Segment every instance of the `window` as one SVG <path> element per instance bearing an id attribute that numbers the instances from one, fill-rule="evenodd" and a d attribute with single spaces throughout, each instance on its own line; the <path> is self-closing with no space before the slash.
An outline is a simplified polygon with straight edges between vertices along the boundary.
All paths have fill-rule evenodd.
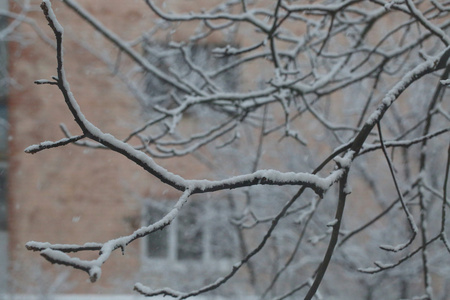
<path id="1" fill-rule="evenodd" d="M 228 69 L 216 75 L 212 75 L 218 70 L 236 60 L 236 56 L 228 56 L 218 57 L 214 56 L 213 51 L 218 45 L 205 44 L 201 45 L 196 44 L 188 47 L 183 47 L 183 51 L 177 48 L 171 48 L 167 46 L 159 45 L 147 44 L 144 49 L 146 58 L 159 69 L 171 77 L 177 77 L 200 90 L 212 89 L 227 92 L 234 92 L 238 86 L 239 75 L 236 67 Z M 178 101 L 174 98 L 182 99 L 183 93 L 174 90 L 172 86 L 155 76 L 150 74 L 145 77 L 145 93 L 150 96 L 149 101 L 146 105 L 150 107 L 156 104 L 168 108 Z M 208 76 L 208 80 L 203 76 L 204 75 Z"/>
<path id="2" fill-rule="evenodd" d="M 205 201 L 198 197 L 188 202 L 171 225 L 146 237 L 143 243 L 143 252 L 146 259 L 155 260 L 169 260 L 181 263 L 186 263 L 190 261 L 201 262 L 215 261 L 224 261 L 234 258 L 238 253 L 236 229 L 229 221 L 230 217 L 230 209 L 226 201 L 211 200 Z M 205 91 L 236 92 L 240 78 L 238 67 L 227 68 L 238 56 L 214 56 L 213 50 L 221 46 L 211 44 L 191 45 L 182 48 L 171 47 L 160 44 L 148 42 L 144 47 L 144 54 L 148 61 L 170 77 L 199 90 Z M 144 79 L 144 91 L 148 99 L 143 105 L 143 111 L 152 111 L 152 107 L 156 105 L 166 108 L 172 108 L 176 106 L 188 96 L 185 92 L 178 90 L 171 85 L 151 74 L 145 74 Z M 174 201 L 153 201 L 148 202 L 144 210 L 145 214 L 143 218 L 144 225 L 149 225 L 161 219 L 174 206 Z M 215 119 L 217 115 L 223 113 L 212 108 L 201 106 L 194 106 L 184 113 L 185 117 L 201 115 L 201 120 L 208 118 Z M 189 126 L 197 127 L 201 130 L 211 122 L 198 122 L 199 118 L 190 118 Z"/>
<path id="3" fill-rule="evenodd" d="M 191 261 L 201 261 L 205 262 L 232 259 L 237 250 L 237 239 L 233 225 L 229 221 L 229 209 L 224 205 L 214 204 L 198 199 L 192 199 L 180 212 L 176 219 L 169 226 L 146 237 L 145 242 L 144 253 L 146 258 L 156 260 L 154 259 L 177 261 L 181 263 Z M 148 203 L 145 209 L 146 213 L 144 217 L 145 226 L 151 224 L 159 220 L 170 210 L 175 201 L 153 201 Z"/>

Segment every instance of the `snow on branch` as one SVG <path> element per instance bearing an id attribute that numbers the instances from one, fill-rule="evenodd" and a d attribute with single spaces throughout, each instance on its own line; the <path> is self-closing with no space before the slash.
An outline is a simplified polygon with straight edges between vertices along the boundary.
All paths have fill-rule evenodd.
<path id="1" fill-rule="evenodd" d="M 424 250 L 424 247 L 432 243 L 437 240 L 442 236 L 438 235 L 428 241 L 425 242 L 422 246 L 415 249 L 409 253 L 400 258 L 397 262 L 391 263 L 383 263 L 379 261 L 375 261 L 374 264 L 376 267 L 359 268 L 358 271 L 364 273 L 373 274 L 381 272 L 390 269 L 394 268 L 407 261 L 412 257 Z"/>
<path id="2" fill-rule="evenodd" d="M 39 242 L 31 241 L 26 243 L 26 247 L 28 250 L 37 251 L 41 251 L 47 249 L 57 250 L 63 252 L 70 252 L 89 251 L 93 251 L 100 250 L 103 245 L 104 244 L 96 243 L 86 243 L 82 245 L 68 244 L 53 244 L 46 242 Z"/>
<path id="3" fill-rule="evenodd" d="M 68 138 L 64 138 L 60 140 L 55 142 L 49 141 L 42 142 L 36 145 L 32 145 L 23 150 L 25 151 L 24 152 L 32 154 L 34 154 L 43 150 L 48 149 L 54 148 L 66 145 L 70 143 L 74 143 L 86 137 L 84 136 L 86 135 L 79 135 L 72 137 Z"/>
<path id="4" fill-rule="evenodd" d="M 120 248 L 123 252 L 125 247 L 136 239 L 146 236 L 169 225 L 177 216 L 180 210 L 186 203 L 191 194 L 189 190 L 186 190 L 171 210 L 160 220 L 148 226 L 141 227 L 129 235 L 110 240 L 102 244 L 96 243 L 87 243 L 83 245 L 66 245 L 35 242 L 28 242 L 26 245 L 27 249 L 34 251 L 40 251 L 41 256 L 53 264 L 65 265 L 88 272 L 91 282 L 97 281 L 101 275 L 101 267 L 115 250 Z M 76 257 L 71 257 L 65 253 L 84 251 L 99 251 L 99 258 L 92 260 L 83 260 Z"/>

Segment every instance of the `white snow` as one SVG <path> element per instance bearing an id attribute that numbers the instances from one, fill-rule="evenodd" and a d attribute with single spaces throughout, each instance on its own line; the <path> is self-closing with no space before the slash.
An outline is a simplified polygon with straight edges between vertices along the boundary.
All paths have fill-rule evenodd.
<path id="1" fill-rule="evenodd" d="M 344 188 L 344 193 L 347 194 L 351 194 L 352 192 L 352 188 L 349 183 L 347 183 Z"/>
<path id="2" fill-rule="evenodd" d="M 55 83 L 46 79 L 38 79 L 40 80 L 35 80 L 34 83 L 37 84 L 42 84 L 51 83 Z"/>
<path id="3" fill-rule="evenodd" d="M 335 219 L 326 224 L 327 227 L 332 227 L 337 224 L 339 220 L 337 219 Z"/>
<path id="4" fill-rule="evenodd" d="M 100 278 L 101 274 L 101 268 L 97 266 L 93 266 L 91 269 L 90 267 L 89 274 L 91 282 L 95 282 L 96 281 Z"/>
<path id="5" fill-rule="evenodd" d="M 334 161 L 340 165 L 338 166 L 345 168 L 349 167 L 354 157 L 354 151 L 349 151 L 342 157 L 338 156 L 334 158 Z"/>
<path id="6" fill-rule="evenodd" d="M 358 271 L 365 273 L 374 273 L 379 271 L 381 269 L 374 267 L 370 267 L 366 268 L 358 268 Z"/>
<path id="7" fill-rule="evenodd" d="M 135 282 L 134 288 L 144 294 L 149 294 L 154 292 L 155 291 L 151 288 L 142 284 L 143 283 L 138 282 L 136 284 Z"/>
<path id="8" fill-rule="evenodd" d="M 40 142 L 42 143 L 32 145 L 24 149 L 24 152 L 29 153 L 39 149 L 42 147 L 48 147 L 54 144 L 54 142 L 50 141 L 43 141 L 45 142 Z"/>
<path id="9" fill-rule="evenodd" d="M 379 120 L 382 115 L 392 104 L 407 87 L 413 82 L 418 79 L 418 75 L 421 75 L 428 70 L 432 70 L 436 65 L 447 50 L 446 48 L 445 50 L 440 52 L 437 56 L 431 57 L 408 72 L 404 75 L 400 81 L 392 88 L 389 91 L 384 97 L 380 106 L 367 118 L 366 124 L 372 125 Z"/>
<path id="10" fill-rule="evenodd" d="M 54 13 L 52 8 L 51 7 L 51 1 L 49 0 L 44 0 L 41 2 L 45 3 L 48 8 L 48 17 L 52 20 L 57 31 L 63 34 L 64 30 L 63 28 L 58 21 Z"/>
<path id="11" fill-rule="evenodd" d="M 392 264 L 387 264 L 380 261 L 375 261 L 374 264 L 378 267 L 382 269 L 386 269 L 392 267 Z"/>
<path id="12" fill-rule="evenodd" d="M 379 247 L 384 250 L 388 251 L 397 252 L 403 249 L 404 249 L 406 244 L 404 243 L 405 244 L 400 244 L 396 246 L 388 245 L 380 245 Z"/>

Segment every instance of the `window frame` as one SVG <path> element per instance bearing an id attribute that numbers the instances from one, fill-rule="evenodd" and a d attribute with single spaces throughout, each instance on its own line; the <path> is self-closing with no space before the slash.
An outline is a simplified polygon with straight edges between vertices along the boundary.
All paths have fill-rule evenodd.
<path id="1" fill-rule="evenodd" d="M 233 247 L 232 255 L 228 257 L 214 257 L 212 241 L 213 231 L 213 226 L 207 226 L 211 219 L 206 219 L 206 224 L 201 225 L 202 233 L 201 241 L 202 243 L 202 251 L 200 259 L 184 258 L 179 257 L 179 244 L 180 214 L 164 229 L 167 234 L 167 255 L 159 257 L 149 255 L 149 249 L 148 240 L 151 235 L 144 237 L 141 241 L 141 260 L 145 263 L 142 265 L 164 265 L 166 269 L 167 266 L 175 268 L 185 267 L 194 264 L 215 268 L 221 270 L 228 268 L 232 260 L 236 260 L 239 254 L 238 239 L 236 232 L 234 231 L 233 224 L 229 222 L 230 229 L 233 230 L 232 240 L 223 243 Z M 142 211 L 141 226 L 147 226 L 159 220 L 155 219 L 149 222 L 149 214 L 146 212 L 153 207 L 161 208 L 161 206 L 166 206 L 167 209 L 170 209 L 176 200 L 149 200 L 144 203 Z M 197 199 L 191 201 L 190 205 L 195 201 L 200 201 L 204 208 L 202 214 L 208 214 L 209 210 L 213 209 L 209 202 Z M 181 217 L 186 210 L 186 207 L 183 207 L 180 212 Z M 164 214 L 162 212 L 161 218 Z"/>
<path id="2" fill-rule="evenodd" d="M 200 90 L 217 89 L 222 92 L 230 92 L 238 90 L 240 83 L 240 68 L 236 66 L 226 70 L 213 78 L 210 78 L 210 73 L 219 68 L 223 68 L 239 58 L 239 55 L 221 56 L 214 55 L 214 49 L 218 48 L 222 48 L 226 46 L 218 43 L 203 43 L 191 44 L 183 46 L 183 50 L 178 46 L 172 46 L 166 43 L 152 43 L 148 42 L 143 48 L 144 55 L 148 60 L 152 64 L 169 76 L 176 76 L 190 78 L 186 81 L 191 85 L 197 86 Z M 173 95 L 175 94 L 178 99 L 188 95 L 152 75 L 145 74 L 143 84 L 144 94 L 149 95 L 151 100 L 143 106 L 149 108 L 156 104 L 167 108 L 178 104 Z M 199 74 L 198 69 L 202 69 L 203 74 Z M 203 75 L 208 76 L 208 80 L 204 79 Z"/>

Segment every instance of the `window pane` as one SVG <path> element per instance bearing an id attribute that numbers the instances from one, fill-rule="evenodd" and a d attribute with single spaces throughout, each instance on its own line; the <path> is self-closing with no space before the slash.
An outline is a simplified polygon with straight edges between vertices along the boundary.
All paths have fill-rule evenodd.
<path id="1" fill-rule="evenodd" d="M 148 236 L 146 240 L 147 248 L 146 247 L 148 257 L 153 258 L 166 258 L 168 255 L 168 233 L 167 227 L 163 229 L 154 232 Z M 164 215 L 164 211 L 158 208 L 154 207 L 149 207 L 147 212 L 148 216 L 148 224 L 151 224 L 161 219 Z"/>
<path id="2" fill-rule="evenodd" d="M 202 222 L 201 218 L 203 215 L 203 210 L 200 202 L 192 202 L 186 206 L 182 212 L 179 217 L 178 224 L 178 259 L 183 260 L 201 260 L 203 251 L 203 239 Z"/>
<path id="3" fill-rule="evenodd" d="M 235 235 L 233 229 L 230 224 L 224 224 L 224 227 L 220 226 L 215 226 L 211 229 L 213 230 L 212 234 L 211 245 L 212 257 L 216 259 L 225 258 L 232 258 L 234 250 L 236 250 L 235 243 Z"/>
<path id="4" fill-rule="evenodd" d="M 147 253 L 149 257 L 154 257 L 163 258 L 167 257 L 167 248 L 168 250 L 167 241 L 167 232 L 163 230 L 162 231 L 158 231 L 153 233 L 148 237 L 147 242 Z"/>
<path id="5" fill-rule="evenodd" d="M 146 253 L 148 257 L 153 258 L 170 259 L 176 261 L 186 261 L 190 260 L 203 261 L 207 261 L 211 259 L 222 259 L 233 258 L 237 247 L 237 242 L 235 229 L 229 221 L 229 206 L 217 203 L 213 204 L 198 198 L 190 200 L 181 210 L 177 218 L 169 226 L 162 230 L 152 233 L 146 240 Z M 153 223 L 161 219 L 172 207 L 174 203 L 171 201 L 153 201 L 147 209 L 147 224 Z"/>
<path id="6" fill-rule="evenodd" d="M 147 59 L 154 65 L 167 74 L 175 74 L 192 85 L 204 90 L 210 88 L 218 88 L 226 92 L 236 91 L 238 85 L 239 73 L 236 68 L 232 68 L 219 74 L 207 82 L 203 76 L 198 72 L 194 70 L 190 64 L 199 69 L 205 74 L 216 71 L 229 63 L 236 58 L 227 56 L 223 57 L 217 57 L 213 54 L 213 50 L 218 45 L 192 45 L 188 47 L 184 47 L 186 58 L 180 50 L 161 45 L 147 45 L 144 50 Z M 149 97 L 151 103 L 146 103 L 150 107 L 155 104 L 170 108 L 173 103 L 171 93 L 174 92 L 181 98 L 186 95 L 176 90 L 171 85 L 151 74 L 145 77 L 145 92 Z M 213 82 L 212 86 L 209 85 Z"/>
<path id="7" fill-rule="evenodd" d="M 211 257 L 215 259 L 231 258 L 235 255 L 233 255 L 237 249 L 237 243 L 236 230 L 232 224 L 229 221 L 231 214 L 230 208 L 225 201 L 215 203 L 210 209 L 211 213 L 210 219 L 209 230 L 212 232 L 211 237 L 210 245 L 211 253 Z"/>

